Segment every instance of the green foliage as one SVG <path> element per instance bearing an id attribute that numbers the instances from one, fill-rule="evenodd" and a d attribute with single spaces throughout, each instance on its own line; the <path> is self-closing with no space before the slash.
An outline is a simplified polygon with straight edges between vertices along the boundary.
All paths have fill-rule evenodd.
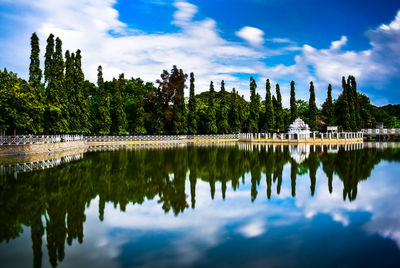
<path id="1" fill-rule="evenodd" d="M 249 131 L 252 133 L 257 133 L 258 131 L 259 112 L 260 104 L 260 97 L 256 92 L 257 85 L 253 77 L 250 77 L 250 114 L 249 127 Z"/>
<path id="2" fill-rule="evenodd" d="M 98 87 L 98 109 L 97 114 L 98 116 L 95 122 L 96 129 L 99 135 L 106 135 L 110 133 L 111 129 L 110 103 L 110 96 L 108 91 L 107 93 L 105 86 L 103 77 L 102 66 L 99 66 L 98 69 L 97 81 Z"/>
<path id="3" fill-rule="evenodd" d="M 173 66 L 173 69 L 171 71 L 171 75 L 169 81 L 169 85 L 172 89 L 174 93 L 173 98 L 173 134 L 185 134 L 185 111 L 184 96 L 185 82 L 187 78 L 187 74 L 183 73 L 182 69 L 178 70 L 176 66 Z"/>
<path id="4" fill-rule="evenodd" d="M 214 134 L 218 132 L 216 122 L 215 100 L 215 94 L 213 82 L 211 80 L 210 84 L 209 93 L 208 105 L 207 120 L 207 133 L 209 133 Z"/>
<path id="5" fill-rule="evenodd" d="M 238 103 L 240 98 L 234 88 L 232 91 L 230 98 L 230 111 L 229 116 L 230 132 L 233 133 L 240 133 L 241 129 L 239 108 L 239 104 Z"/>
<path id="6" fill-rule="evenodd" d="M 295 82 L 293 81 L 291 81 L 290 85 L 291 89 L 290 94 L 290 121 L 293 122 L 297 119 L 298 116 L 296 103 L 295 92 Z"/>
<path id="7" fill-rule="evenodd" d="M 271 90 L 269 78 L 266 81 L 266 90 L 265 109 L 265 130 L 269 131 L 273 131 L 275 124 L 274 119 L 275 117 L 273 104 L 271 94 L 270 88 Z"/>
<path id="8" fill-rule="evenodd" d="M 351 118 L 348 99 L 348 85 L 346 82 L 345 77 L 342 77 L 342 85 L 343 91 L 341 95 L 338 98 L 335 104 L 335 115 L 337 115 L 337 121 L 338 125 L 342 126 L 343 131 L 351 131 L 351 126 L 350 124 Z"/>
<path id="9" fill-rule="evenodd" d="M 12 134 L 16 131 L 21 133 L 41 133 L 43 130 L 41 124 L 41 116 L 44 110 L 43 106 L 40 101 L 40 97 L 39 90 L 30 86 L 30 85 L 23 80 L 17 77 L 17 75 L 4 69 L 4 71 L 0 71 L 0 126 L 2 131 L 6 133 Z"/>
<path id="10" fill-rule="evenodd" d="M 196 134 L 197 132 L 197 122 L 196 105 L 195 90 L 195 86 L 194 84 L 195 80 L 193 72 L 191 72 L 190 75 L 190 94 L 188 108 L 188 133 L 191 134 Z"/>
<path id="11" fill-rule="evenodd" d="M 220 101 L 219 102 L 219 106 L 217 118 L 217 123 L 218 133 L 227 134 L 229 131 L 228 114 L 229 108 L 227 99 L 227 95 L 225 89 L 225 84 L 223 80 L 221 82 L 221 90 L 219 93 L 219 97 Z"/>
<path id="12" fill-rule="evenodd" d="M 325 101 L 322 106 L 322 115 L 323 119 L 327 126 L 333 126 L 335 123 L 335 119 L 334 108 L 332 98 L 332 87 L 330 83 L 328 86 L 327 95 L 327 97 Z"/>
<path id="13" fill-rule="evenodd" d="M 146 134 L 147 132 L 144 126 L 144 116 L 145 112 L 144 107 L 144 92 L 143 83 L 140 79 L 140 82 L 137 87 L 136 90 L 136 124 L 134 132 L 137 134 Z"/>
<path id="14" fill-rule="evenodd" d="M 112 133 L 115 133 L 119 135 L 127 133 L 128 124 L 125 111 L 125 99 L 126 81 L 124 77 L 124 74 L 120 74 L 118 79 L 114 78 L 112 83 L 111 92 L 111 107 L 110 105 L 111 113 L 111 129 Z"/>
<path id="15" fill-rule="evenodd" d="M 62 54 L 62 43 L 60 39 L 56 38 L 55 52 L 54 49 L 54 37 L 51 33 L 47 40 L 47 44 L 45 58 L 45 81 L 47 86 L 46 89 L 46 102 L 47 106 L 44 115 L 45 119 L 44 123 L 45 131 L 49 133 L 69 133 L 68 124 L 69 115 L 67 107 L 66 95 L 64 91 L 64 85 L 65 81 L 64 72 L 64 62 Z"/>
<path id="16" fill-rule="evenodd" d="M 317 113 L 318 111 L 315 100 L 315 94 L 313 82 L 310 82 L 310 86 L 309 93 L 310 91 L 309 106 L 308 119 L 308 123 L 312 132 L 317 130 Z"/>
<path id="17" fill-rule="evenodd" d="M 275 128 L 278 132 L 284 130 L 284 117 L 282 103 L 282 99 L 280 91 L 280 87 L 279 84 L 276 84 L 276 97 L 275 101 L 273 101 L 274 112 L 275 118 Z"/>
<path id="18" fill-rule="evenodd" d="M 39 45 L 39 39 L 36 34 L 37 33 L 33 33 L 31 37 L 31 53 L 30 57 L 29 76 L 29 83 L 32 87 L 37 88 L 41 87 L 40 86 L 42 75 L 42 71 L 40 68 L 40 63 L 39 54 L 40 50 Z"/>

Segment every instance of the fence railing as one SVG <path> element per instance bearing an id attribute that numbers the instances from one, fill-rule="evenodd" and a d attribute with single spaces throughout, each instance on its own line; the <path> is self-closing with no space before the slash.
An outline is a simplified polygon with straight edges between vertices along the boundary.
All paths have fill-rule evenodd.
<path id="1" fill-rule="evenodd" d="M 62 142 L 79 141 L 84 140 L 84 136 L 82 135 L 27 135 L 25 136 L 19 135 L 15 136 L 0 136 L 0 145 L 10 145 L 33 144 L 56 143 Z"/>
<path id="2" fill-rule="evenodd" d="M 100 142 L 123 141 L 159 141 L 180 140 L 197 140 L 204 139 L 208 140 L 217 139 L 237 139 L 239 136 L 239 134 L 217 134 L 215 135 L 147 135 L 125 136 L 85 136 L 84 139 L 89 142 Z"/>
<path id="3" fill-rule="evenodd" d="M 379 129 L 362 129 L 363 134 L 366 135 L 390 135 L 399 134 L 400 136 L 400 130 L 399 128 L 385 129 L 381 129 L 377 128 Z"/>
<path id="4" fill-rule="evenodd" d="M 239 140 L 260 140 L 264 139 L 269 140 L 306 140 L 325 139 L 329 140 L 338 139 L 359 139 L 363 138 L 363 132 L 345 132 L 331 133 L 333 132 L 326 133 L 312 132 L 314 133 L 304 134 L 282 133 L 243 133 L 239 134 Z"/>

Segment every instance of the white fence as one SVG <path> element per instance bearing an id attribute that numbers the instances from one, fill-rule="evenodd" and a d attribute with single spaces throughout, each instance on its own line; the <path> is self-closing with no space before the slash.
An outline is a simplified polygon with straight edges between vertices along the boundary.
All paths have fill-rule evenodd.
<path id="1" fill-rule="evenodd" d="M 179 140 L 196 140 L 203 139 L 207 140 L 218 139 L 237 139 L 239 136 L 239 134 L 217 134 L 215 135 L 148 135 L 126 136 L 85 136 L 84 139 L 89 142 L 99 142 L 122 141 L 158 141 Z"/>
<path id="2" fill-rule="evenodd" d="M 400 130 L 399 128 L 395 129 L 394 128 L 392 129 L 363 129 L 362 131 L 364 135 L 393 135 L 397 134 L 400 135 Z"/>
<path id="3" fill-rule="evenodd" d="M 363 138 L 363 132 L 348 132 L 330 133 L 332 132 L 326 133 L 322 133 L 315 132 L 308 134 L 299 134 L 277 133 L 243 133 L 239 134 L 239 140 L 267 139 L 278 140 L 296 140 L 329 139 L 354 139 Z"/>
<path id="4" fill-rule="evenodd" d="M 17 135 L 19 136 L 0 136 L 0 145 L 11 145 L 30 144 L 34 144 L 55 143 L 64 142 L 75 141 L 79 141 L 84 140 L 84 136 L 82 135 L 39 135 L 21 136 Z"/>

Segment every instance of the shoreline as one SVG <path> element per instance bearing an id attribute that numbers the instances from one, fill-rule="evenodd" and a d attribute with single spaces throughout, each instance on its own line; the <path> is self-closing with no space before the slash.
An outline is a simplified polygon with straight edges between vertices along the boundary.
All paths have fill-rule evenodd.
<path id="1" fill-rule="evenodd" d="M 86 149 L 91 147 L 114 146 L 149 146 L 187 144 L 201 144 L 224 143 L 235 143 L 268 144 L 296 145 L 297 144 L 323 145 L 336 144 L 347 144 L 362 143 L 364 142 L 363 138 L 335 139 L 320 139 L 322 138 L 308 139 L 257 139 L 235 138 L 213 138 L 203 137 L 205 138 L 189 139 L 154 140 L 129 140 L 99 141 L 73 141 L 53 143 L 33 144 L 3 145 L 0 146 L 0 159 L 19 157 L 23 157 L 39 155 L 50 155 L 62 154 L 62 152 L 71 151 L 81 149 Z"/>

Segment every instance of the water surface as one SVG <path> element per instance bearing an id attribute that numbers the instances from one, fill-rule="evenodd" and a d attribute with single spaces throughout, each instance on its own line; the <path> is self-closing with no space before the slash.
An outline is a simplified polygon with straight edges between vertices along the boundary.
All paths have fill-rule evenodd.
<path id="1" fill-rule="evenodd" d="M 59 160 L 51 168 L 29 171 L 20 167 L 15 173 L 15 166 L 0 168 L 0 264 L 5 267 L 89 267 L 346 267 L 400 267 L 400 149 L 396 146 L 392 148 L 377 148 L 358 145 L 344 147 L 296 146 L 255 146 L 240 144 L 214 146 L 188 146 L 158 149 L 142 148 L 87 153 Z"/>

